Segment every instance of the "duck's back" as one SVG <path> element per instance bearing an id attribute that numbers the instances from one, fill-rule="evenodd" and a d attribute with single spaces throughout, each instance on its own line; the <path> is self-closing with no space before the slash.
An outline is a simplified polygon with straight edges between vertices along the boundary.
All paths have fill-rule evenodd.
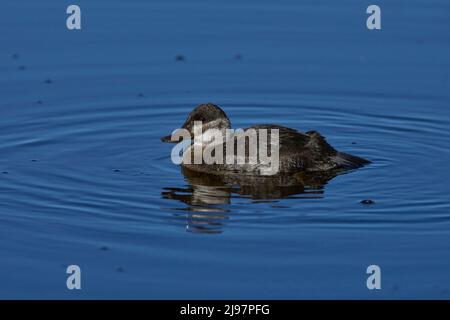
<path id="1" fill-rule="evenodd" d="M 325 171 L 333 169 L 335 166 L 332 160 L 338 153 L 332 146 L 327 143 L 324 137 L 315 131 L 311 131 L 303 133 L 293 129 L 282 126 L 269 124 L 265 124 L 252 127 L 256 129 L 267 129 L 269 132 L 274 129 L 278 129 L 279 135 L 279 148 L 280 172 L 289 173 L 303 171 Z"/>

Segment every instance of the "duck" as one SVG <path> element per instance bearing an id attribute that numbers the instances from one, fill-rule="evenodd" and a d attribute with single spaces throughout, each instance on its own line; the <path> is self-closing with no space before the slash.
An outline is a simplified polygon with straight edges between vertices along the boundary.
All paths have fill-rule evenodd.
<path id="1" fill-rule="evenodd" d="M 259 133 L 263 130 L 269 131 L 268 140 L 276 131 L 277 137 L 276 146 L 278 150 L 276 168 L 276 172 L 267 170 L 268 163 L 250 163 L 248 147 L 251 141 L 246 142 L 245 161 L 230 163 L 193 163 L 189 161 L 182 161 L 181 166 L 194 172 L 218 175 L 255 175 L 253 176 L 296 174 L 301 173 L 310 174 L 320 174 L 360 168 L 372 162 L 361 157 L 338 151 L 327 142 L 325 138 L 317 131 L 301 132 L 297 130 L 276 124 L 259 124 L 243 129 L 246 133 L 250 128 Z M 181 127 L 193 137 L 196 133 L 196 124 L 201 123 L 202 143 L 202 149 L 209 147 L 222 148 L 225 155 L 228 146 L 227 141 L 237 138 L 232 135 L 223 140 L 211 139 L 211 132 L 222 132 L 226 137 L 226 132 L 231 130 L 231 122 L 224 110 L 212 103 L 199 104 L 192 110 Z M 194 154 L 195 139 L 191 139 L 183 156 Z M 173 134 L 160 138 L 164 142 L 177 142 Z M 268 155 L 274 153 L 271 145 Z M 232 152 L 236 154 L 236 147 Z"/>

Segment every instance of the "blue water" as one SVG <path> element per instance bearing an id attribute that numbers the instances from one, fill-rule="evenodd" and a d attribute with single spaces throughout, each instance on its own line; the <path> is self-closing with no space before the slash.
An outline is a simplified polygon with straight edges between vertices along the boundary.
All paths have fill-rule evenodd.
<path id="1" fill-rule="evenodd" d="M 68 31 L 65 25 L 67 1 L 23 1 L 2 0 L 0 15 L 0 298 L 256 298 L 370 298 L 450 298 L 450 132 L 450 3 L 445 0 L 376 1 L 382 10 L 382 30 L 369 31 L 365 24 L 368 1 L 347 0 L 281 1 L 143 1 L 75 1 L 82 9 L 82 31 Z M 170 160 L 171 145 L 161 143 L 159 138 L 179 127 L 193 107 L 204 102 L 215 102 L 226 111 L 236 129 L 258 123 L 276 123 L 304 131 L 313 129 L 321 132 L 335 148 L 372 160 L 372 165 L 335 177 L 323 184 L 270 197 L 245 191 L 237 186 L 226 188 L 188 179 Z M 78 264 L 82 271 L 82 290 L 69 291 L 66 287 L 66 266 Z M 381 267 L 382 290 L 368 290 L 366 268 L 373 263 Z M 365 198 L 376 202 L 370 206 L 359 203 Z M 185 57 L 184 62 L 174 59 L 179 53 Z"/>

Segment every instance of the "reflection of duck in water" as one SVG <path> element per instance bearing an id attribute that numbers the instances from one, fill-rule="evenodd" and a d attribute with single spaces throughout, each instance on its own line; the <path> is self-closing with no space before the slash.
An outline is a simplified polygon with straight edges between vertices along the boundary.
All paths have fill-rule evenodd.
<path id="1" fill-rule="evenodd" d="M 325 138 L 315 131 L 311 131 L 304 133 L 278 125 L 266 124 L 268 125 L 257 125 L 244 130 L 255 129 L 258 135 L 258 141 L 262 140 L 259 132 L 264 128 L 269 134 L 266 139 L 271 140 L 272 130 L 278 130 L 278 138 L 276 144 L 279 151 L 276 173 L 287 174 L 301 172 L 321 172 L 344 169 L 354 169 L 370 163 L 368 160 L 338 151 L 326 142 Z M 227 136 L 225 132 L 231 128 L 231 123 L 224 111 L 214 104 L 202 104 L 195 108 L 189 115 L 182 128 L 190 132 L 191 137 L 196 135 L 196 123 L 201 121 L 202 148 L 207 148 L 208 144 L 221 145 L 226 155 L 227 141 L 236 140 L 236 136 Z M 264 164 L 249 165 L 236 162 L 234 163 L 192 164 L 182 163 L 183 166 L 195 171 L 223 175 L 229 175 L 233 173 L 255 175 L 263 175 L 266 168 Z M 213 131 L 219 131 L 229 139 L 218 143 L 212 136 Z M 247 142 L 245 149 L 245 164 L 250 162 L 248 147 L 251 142 Z M 165 142 L 173 142 L 171 136 L 161 138 Z M 233 152 L 237 155 L 237 147 Z M 195 140 L 190 141 L 195 146 Z"/>
<path id="2" fill-rule="evenodd" d="M 299 173 L 290 175 L 262 176 L 236 175 L 219 175 L 207 174 L 195 171 L 182 167 L 182 172 L 189 185 L 183 188 L 171 187 L 164 188 L 162 198 L 180 201 L 188 205 L 186 220 L 187 231 L 199 233 L 222 233 L 223 224 L 227 221 L 229 212 L 228 207 L 232 198 L 251 198 L 254 202 L 265 201 L 275 202 L 281 198 L 313 199 L 322 198 L 324 184 L 337 175 L 338 171 L 319 174 L 313 174 Z"/>

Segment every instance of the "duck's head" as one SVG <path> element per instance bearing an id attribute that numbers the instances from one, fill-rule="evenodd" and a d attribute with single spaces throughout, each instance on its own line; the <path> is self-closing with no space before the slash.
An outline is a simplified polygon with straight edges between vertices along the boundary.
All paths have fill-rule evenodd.
<path id="1" fill-rule="evenodd" d="M 224 111 L 220 108 L 212 103 L 202 104 L 193 109 L 184 123 L 181 128 L 189 131 L 192 136 L 194 135 L 194 124 L 200 122 L 201 122 L 202 130 L 203 133 L 210 129 L 225 130 L 231 128 L 231 123 Z M 164 142 L 176 142 L 171 140 L 171 135 L 160 138 Z"/>

